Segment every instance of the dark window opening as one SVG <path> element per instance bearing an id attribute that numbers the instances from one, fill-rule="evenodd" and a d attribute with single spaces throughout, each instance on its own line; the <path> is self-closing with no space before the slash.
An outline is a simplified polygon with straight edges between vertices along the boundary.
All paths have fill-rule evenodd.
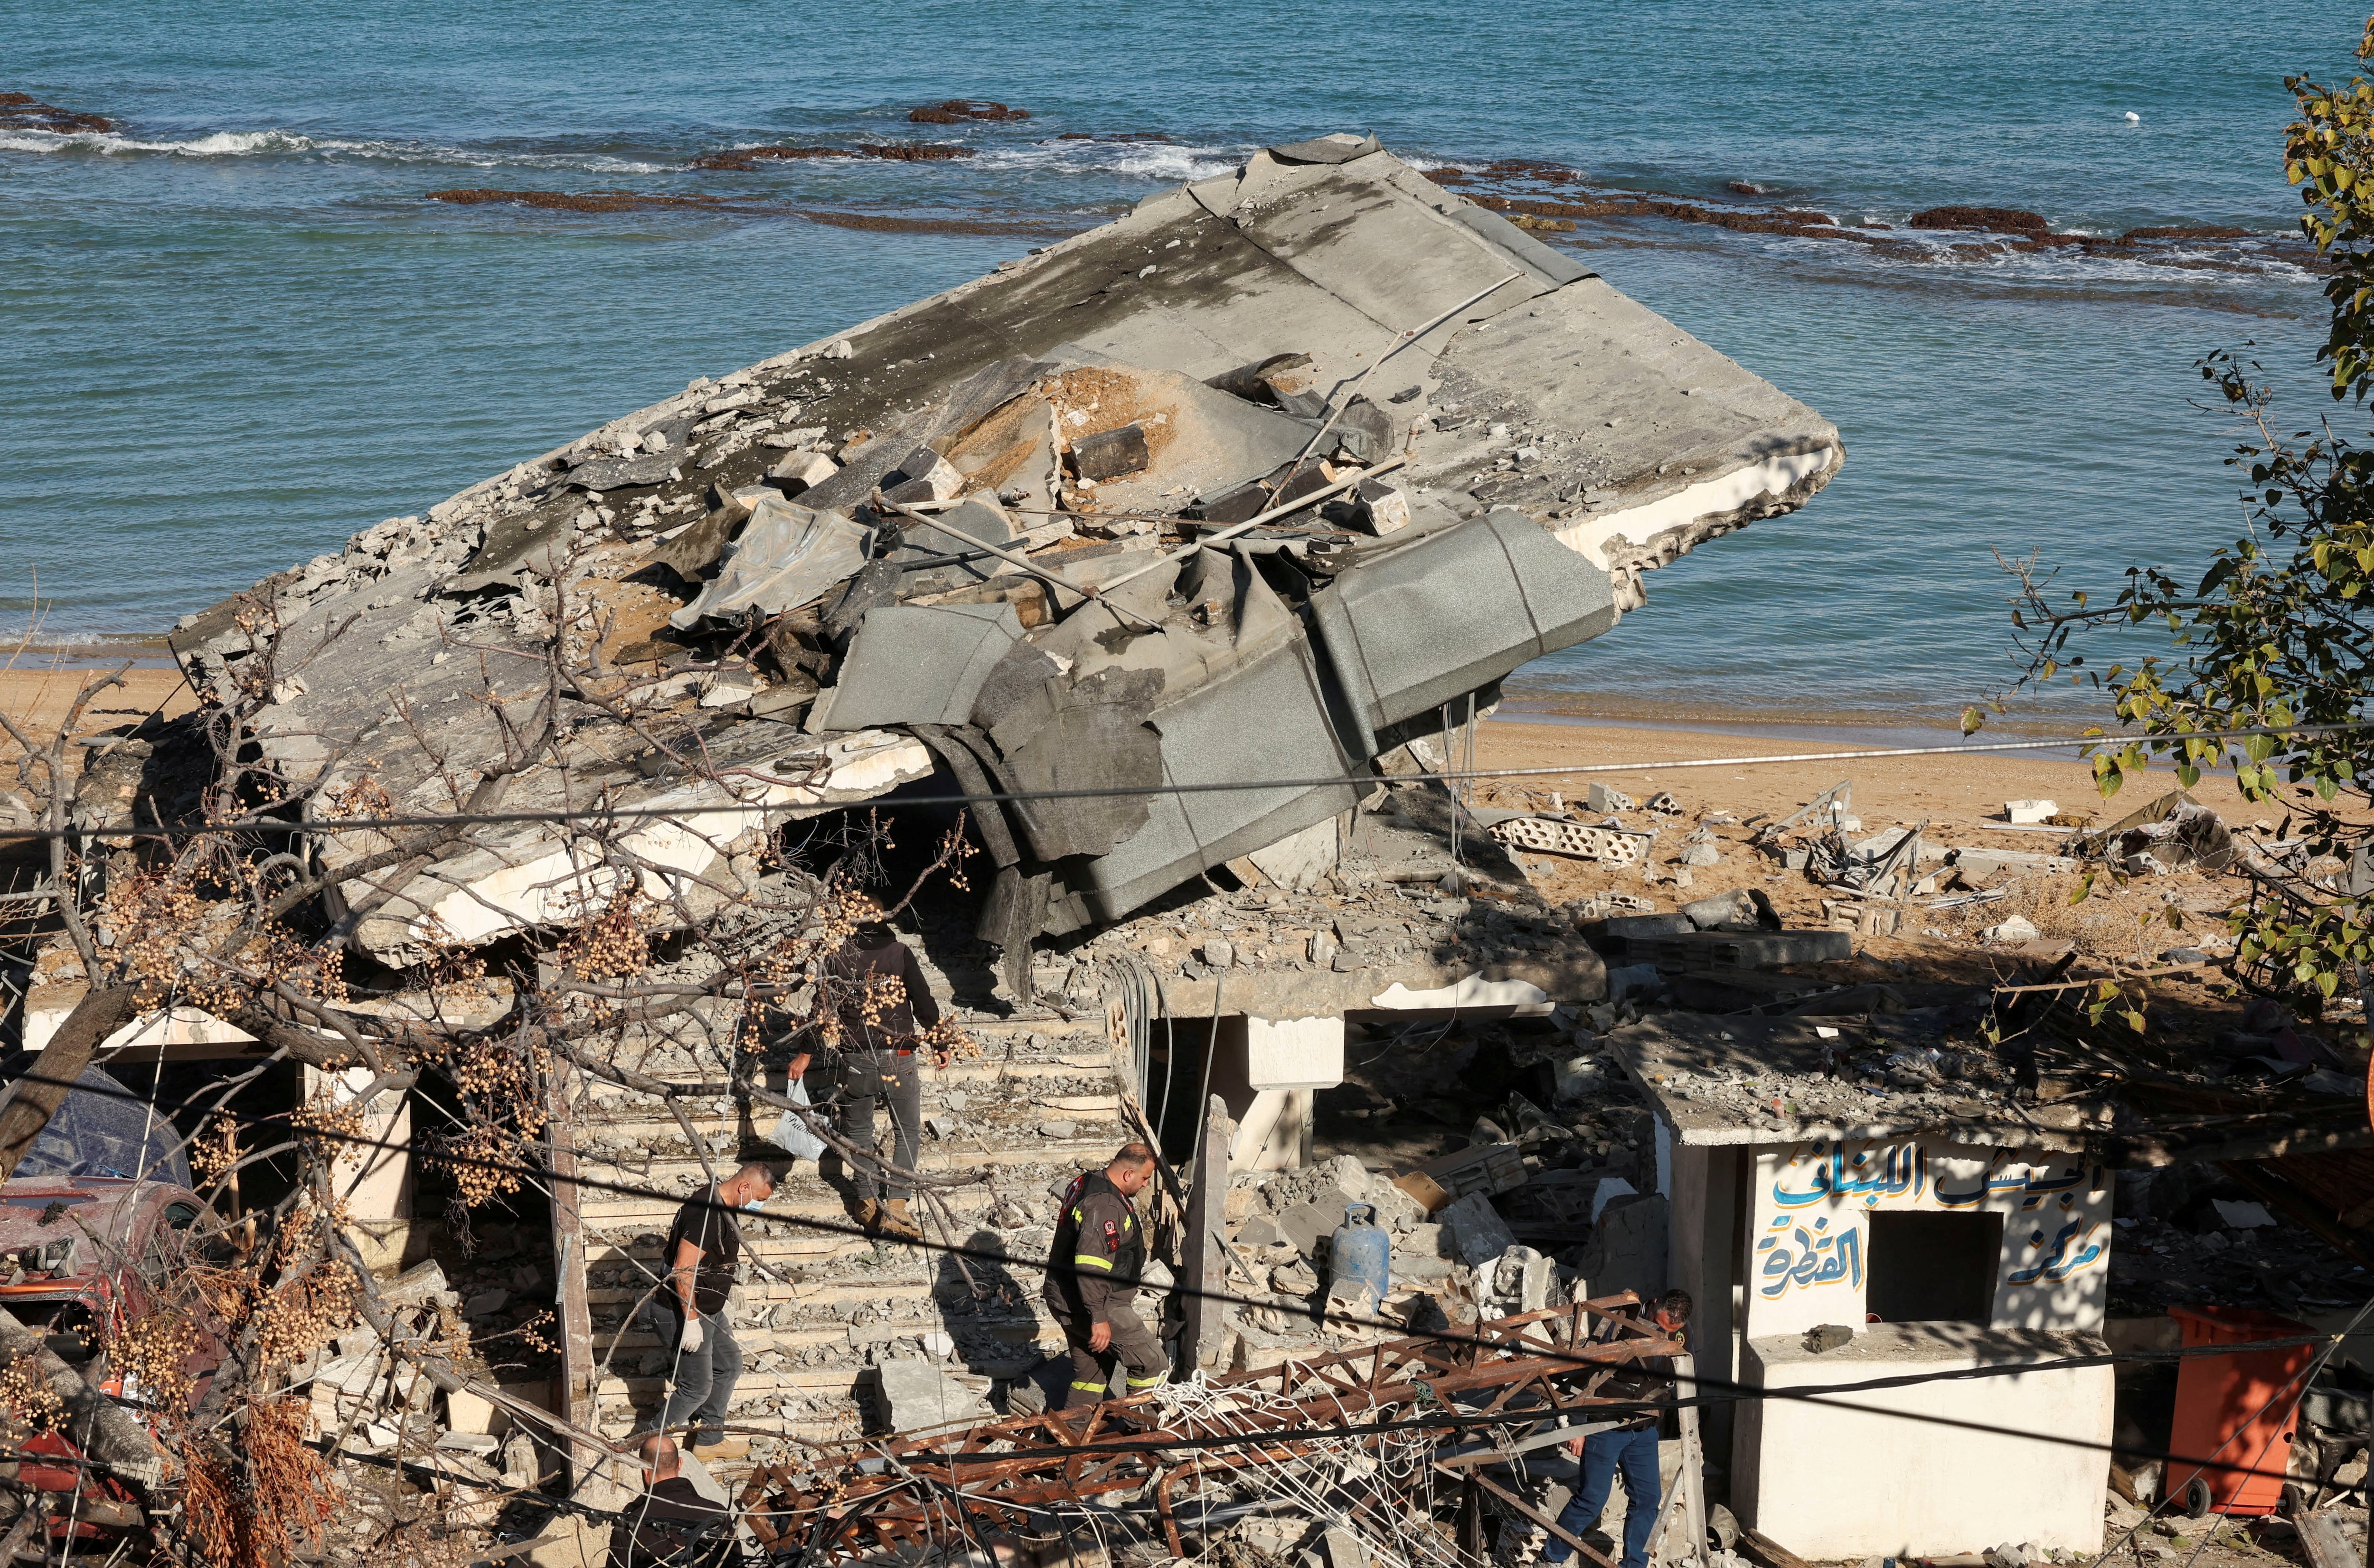
<path id="1" fill-rule="evenodd" d="M 1906 1211 L 1875 1211 L 1869 1214 L 1867 1308 L 1878 1320 L 1887 1322 L 1948 1320 L 1989 1322 L 2001 1257 L 2004 1217 L 2001 1213 L 1938 1213 Z"/>
<path id="2" fill-rule="evenodd" d="M 1141 1101 L 1157 1133 L 1165 1159 L 1181 1165 L 1194 1158 L 1203 1112 L 1214 1089 L 1207 1070 L 1213 1025 L 1207 1019 L 1158 1020 L 1151 1024 L 1146 1076 Z"/>

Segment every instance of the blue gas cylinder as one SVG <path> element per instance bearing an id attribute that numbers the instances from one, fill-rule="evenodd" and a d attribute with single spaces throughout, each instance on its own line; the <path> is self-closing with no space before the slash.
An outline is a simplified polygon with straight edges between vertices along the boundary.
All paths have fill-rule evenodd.
<path id="1" fill-rule="evenodd" d="M 1333 1233 L 1329 1251 L 1330 1298 L 1337 1299 L 1365 1297 L 1365 1309 L 1374 1310 L 1390 1292 L 1391 1247 L 1389 1232 L 1376 1223 L 1376 1211 L 1372 1204 L 1346 1204 L 1345 1223 Z"/>

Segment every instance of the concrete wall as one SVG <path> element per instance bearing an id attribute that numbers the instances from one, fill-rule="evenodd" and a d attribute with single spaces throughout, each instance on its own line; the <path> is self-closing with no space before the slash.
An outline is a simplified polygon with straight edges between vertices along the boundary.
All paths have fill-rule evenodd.
<path id="1" fill-rule="evenodd" d="M 1940 1381 L 1841 1396 L 1855 1410 L 1829 1402 L 1769 1398 L 1741 1405 L 1740 1449 L 1757 1459 L 1733 1480 L 1733 1507 L 1745 1521 L 1800 1556 L 1815 1561 L 1860 1560 L 1875 1553 L 1902 1558 L 1980 1550 L 2005 1540 L 2093 1554 L 2100 1549 L 2107 1454 L 2070 1444 L 2108 1445 L 2112 1428 L 2113 1369 L 2104 1367 Z M 1810 1388 L 1888 1376 L 2105 1353 L 2095 1334 L 1995 1330 L 1945 1323 L 1870 1325 L 1851 1344 L 1815 1355 L 1797 1332 L 1748 1340 L 1743 1349 L 1742 1381 L 1769 1388 Z M 1927 1416 L 1958 1424 L 1905 1419 Z"/>
<path id="2" fill-rule="evenodd" d="M 1670 1174 L 1672 1217 L 1667 1277 L 1673 1286 L 1689 1293 L 1695 1308 L 1687 1337 L 1699 1374 L 1716 1387 L 1735 1378 L 1740 1313 L 1738 1259 L 1742 1224 L 1741 1188 L 1748 1151 L 1737 1146 L 1676 1146 L 1673 1148 Z M 1729 1468 L 1734 1428 L 1734 1406 L 1723 1402 L 1702 1409 L 1702 1448 L 1710 1462 Z"/>
<path id="3" fill-rule="evenodd" d="M 1793 1333 L 1822 1324 L 1863 1325 L 1872 1254 L 1868 1216 L 1876 1211 L 2001 1213 L 2003 1232 L 1990 1324 L 1993 1328 L 2098 1331 L 2103 1319 L 2109 1270 L 2112 1185 L 2108 1170 L 2077 1155 L 1968 1145 L 1916 1137 L 1891 1141 L 1819 1141 L 1757 1148 L 1750 1179 L 1745 1333 L 1751 1338 Z"/>

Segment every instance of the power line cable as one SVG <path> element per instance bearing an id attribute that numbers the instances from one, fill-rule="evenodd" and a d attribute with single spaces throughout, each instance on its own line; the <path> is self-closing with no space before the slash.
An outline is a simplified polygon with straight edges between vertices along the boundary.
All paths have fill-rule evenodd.
<path id="1" fill-rule="evenodd" d="M 1688 1381 L 1708 1392 L 1669 1403 L 1706 1406 L 1776 1398 L 1821 1402 L 1843 1410 L 1997 1435 L 2017 1436 L 2061 1446 L 2255 1474 L 2253 1467 L 2227 1465 L 2215 1459 L 2170 1453 L 1837 1400 L 1835 1395 L 1883 1391 L 1933 1383 L 2142 1363 L 2168 1363 L 2307 1344 L 2321 1345 L 2326 1359 L 2374 1310 L 2371 1300 L 2342 1332 L 2159 1351 L 2139 1350 L 1904 1375 L 1804 1389 L 1773 1388 L 1698 1375 Z M 715 1208 L 730 1216 L 734 1211 L 703 1193 L 688 1195 L 646 1186 L 605 1181 L 581 1175 L 564 1178 L 523 1163 L 452 1153 L 422 1156 L 433 1162 L 526 1175 L 609 1194 Z M 1453 1331 L 1423 1329 L 1330 1310 L 1322 1320 L 1346 1328 L 1391 1330 L 1397 1339 L 1424 1339 L 1466 1350 L 1515 1349 L 1505 1340 Z M 1067 1272 L 1060 1263 L 1036 1264 L 1005 1251 L 924 1240 L 898 1243 L 922 1252 L 955 1255 L 988 1264 L 1038 1268 L 1048 1273 Z M 878 1242 L 864 1228 L 805 1215 L 762 1213 L 758 1217 L 801 1229 Z M 307 1129 L 306 1136 L 337 1143 L 376 1149 L 405 1149 L 409 1146 L 326 1129 Z M 1272 1306 L 1274 1303 L 1212 1290 L 1191 1290 L 1182 1283 L 1174 1292 L 1228 1306 Z M 1545 1347 L 1526 1347 L 1527 1353 L 1578 1368 L 1606 1366 L 1608 1363 Z M 1610 1401 L 1604 1409 L 1670 1408 L 1655 1401 Z M 1293 1441 L 1296 1433 L 1265 1433 L 1241 1441 Z M 1413 1430 L 1440 1422 L 1376 1426 L 1375 1431 Z M 77 1085 L 77 1092 L 108 1094 L 110 1091 Z M 137 1101 L 138 1094 L 116 1090 L 112 1096 Z M 1338 1429 L 1324 1429 L 1310 1435 L 1340 1435 Z M 59 1082 L 28 1073 L 31 1082 Z M 1158 1442 L 1152 1450 L 1181 1445 Z"/>
<path id="2" fill-rule="evenodd" d="M 1428 772 L 1425 777 L 1443 783 L 1931 756 L 1953 756 L 2138 743 L 2319 735 L 2374 730 L 2372 720 L 2340 724 L 2203 731 L 2167 736 L 2094 735 L 1963 744 Z M 765 801 L 670 806 L 628 806 L 300 820 L 259 816 L 216 824 L 12 829 L 11 837 L 169 838 L 222 833 L 328 834 L 424 827 L 669 821 L 774 809 Z M 907 807 L 1115 799 L 1348 787 L 1367 788 L 1393 780 L 1382 775 L 1351 773 L 1299 778 L 1182 782 L 1055 790 L 888 795 L 841 802 L 780 802 L 780 805 L 848 810 L 872 805 Z M 745 766 L 713 770 L 727 777 L 752 772 Z M 784 778 L 770 783 L 796 789 L 802 782 Z"/>

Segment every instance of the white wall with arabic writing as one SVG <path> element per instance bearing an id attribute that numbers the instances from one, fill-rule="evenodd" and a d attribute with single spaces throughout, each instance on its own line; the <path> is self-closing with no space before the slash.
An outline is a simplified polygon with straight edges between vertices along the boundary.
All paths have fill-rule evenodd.
<path id="1" fill-rule="evenodd" d="M 1757 1149 L 1750 1176 L 1750 1204 L 1744 1266 L 1746 1338 L 1792 1333 L 1823 1324 L 1863 1325 L 1872 1264 L 1870 1214 L 1878 1211 L 2001 1213 L 2004 1223 L 1990 1328 L 2098 1331 L 2104 1316 L 2111 1236 L 2110 1173 L 2079 1155 L 1973 1146 L 1915 1137 L 1891 1141 L 1817 1141 Z"/>

